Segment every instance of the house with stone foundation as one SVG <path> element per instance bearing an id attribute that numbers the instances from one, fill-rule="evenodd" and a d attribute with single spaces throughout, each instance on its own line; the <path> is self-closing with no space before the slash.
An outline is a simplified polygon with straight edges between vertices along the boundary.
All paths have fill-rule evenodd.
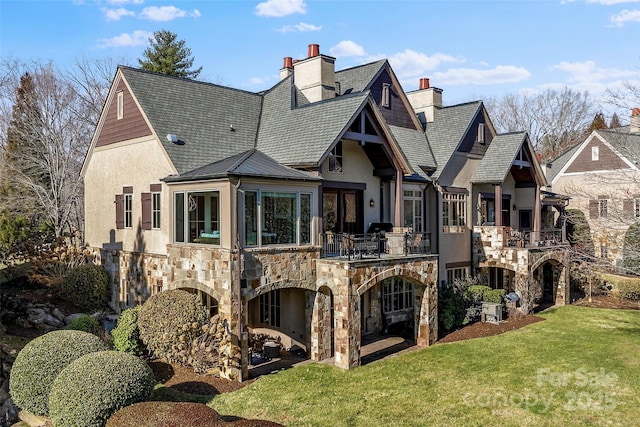
<path id="1" fill-rule="evenodd" d="M 408 93 L 409 99 L 424 127 L 437 167 L 429 175 L 436 198 L 430 202 L 437 206 L 434 233 L 439 255 L 439 280 L 442 285 L 467 276 L 479 276 L 484 284 L 521 295 L 529 307 L 543 302 L 562 305 L 569 301 L 569 255 L 565 229 L 565 207 L 568 202 L 568 197 L 548 191 L 544 173 L 527 134 L 523 132 L 497 134 L 483 103 L 479 101 L 447 106 L 442 106 L 442 89 L 429 88 L 429 84 L 423 80 L 420 90 Z"/>
<path id="2" fill-rule="evenodd" d="M 113 306 L 118 311 L 144 302 L 151 294 L 171 289 L 184 289 L 199 295 L 211 315 L 219 314 L 227 320 L 234 337 L 236 363 L 225 368 L 223 375 L 240 380 L 248 378 L 251 337 L 261 334 L 277 337 L 285 348 L 299 348 L 315 361 L 333 359 L 335 366 L 347 369 L 360 365 L 363 338 L 395 330 L 420 346 L 432 345 L 438 338 L 437 288 L 458 277 L 480 273 L 507 289 L 546 274 L 553 282 L 555 300 L 564 302 L 563 236 L 543 220 L 545 209 L 558 206 L 540 189 L 546 184 L 526 134 L 496 135 L 482 102 L 442 107 L 442 91 L 422 78 L 419 90 L 405 93 L 387 59 L 337 71 L 334 58 L 320 53 L 319 45 L 309 45 L 307 58 L 296 60 L 285 56 L 279 82 L 265 91 L 257 93 L 120 66 L 117 70 L 82 169 L 85 186 L 85 241 L 110 274 Z"/>

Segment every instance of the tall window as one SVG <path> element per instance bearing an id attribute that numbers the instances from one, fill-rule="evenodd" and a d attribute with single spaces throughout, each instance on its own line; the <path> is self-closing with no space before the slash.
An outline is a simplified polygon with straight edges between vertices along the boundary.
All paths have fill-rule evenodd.
<path id="1" fill-rule="evenodd" d="M 276 327 L 280 327 L 280 290 L 276 288 L 276 290 L 260 295 L 260 323 Z"/>
<path id="2" fill-rule="evenodd" d="M 413 304 L 414 288 L 412 284 L 398 277 L 393 277 L 384 281 L 382 286 L 383 288 L 383 312 L 387 313 L 401 310 L 405 310 L 413 308 Z"/>
<path id="3" fill-rule="evenodd" d="M 342 145 L 342 141 L 339 141 L 334 147 L 329 155 L 329 171 L 334 172 L 342 172 L 343 168 L 342 167 L 343 158 Z"/>
<path id="4" fill-rule="evenodd" d="M 592 161 L 598 161 L 599 159 L 599 147 L 597 146 L 593 146 L 592 149 Z"/>
<path id="5" fill-rule="evenodd" d="M 467 195 L 463 193 L 443 193 L 442 198 L 443 196 L 442 218 L 443 222 L 443 232 L 448 233 L 461 233 L 465 231 L 466 219 L 466 201 Z"/>
<path id="6" fill-rule="evenodd" d="M 123 118 L 123 111 L 124 107 L 123 98 L 123 92 L 121 91 L 117 93 L 117 120 L 119 120 Z"/>
<path id="7" fill-rule="evenodd" d="M 635 198 L 634 201 L 634 217 L 636 218 L 640 218 L 640 198 Z"/>
<path id="8" fill-rule="evenodd" d="M 422 232 L 423 217 L 422 198 L 422 192 L 419 190 L 404 190 L 404 227 L 411 227 L 414 232 Z"/>
<path id="9" fill-rule="evenodd" d="M 125 194 L 124 197 L 124 227 L 127 228 L 132 228 L 132 203 L 133 195 L 131 194 Z"/>
<path id="10" fill-rule="evenodd" d="M 381 106 L 384 107 L 389 107 L 390 105 L 390 84 L 388 83 L 383 83 L 382 85 Z"/>
<path id="11" fill-rule="evenodd" d="M 448 284 L 453 284 L 455 280 L 460 280 L 464 279 L 469 275 L 468 272 L 468 268 L 466 267 L 460 267 L 462 268 L 457 268 L 447 269 L 447 280 Z"/>
<path id="12" fill-rule="evenodd" d="M 203 191 L 197 192 L 175 193 L 174 206 L 174 212 L 175 242 L 181 242 L 192 243 L 211 244 L 220 245 L 220 196 L 218 191 Z"/>
<path id="13" fill-rule="evenodd" d="M 483 144 L 485 143 L 485 124 L 483 123 L 479 123 L 477 131 L 477 135 L 476 142 Z"/>
<path id="14" fill-rule="evenodd" d="M 159 229 L 160 227 L 161 204 L 161 193 L 152 193 L 152 229 Z"/>
<path id="15" fill-rule="evenodd" d="M 608 209 L 608 199 L 604 198 L 599 198 L 598 201 L 598 213 L 599 217 L 607 217 Z"/>
<path id="16" fill-rule="evenodd" d="M 255 191 L 245 191 L 245 241 L 247 246 L 258 245 L 287 244 L 311 244 L 312 205 L 311 194 L 305 193 L 298 193 Z"/>

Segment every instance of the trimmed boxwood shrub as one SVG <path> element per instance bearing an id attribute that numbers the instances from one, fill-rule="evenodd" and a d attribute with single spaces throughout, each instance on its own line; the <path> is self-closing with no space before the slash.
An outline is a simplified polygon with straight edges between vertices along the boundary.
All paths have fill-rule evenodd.
<path id="1" fill-rule="evenodd" d="M 132 355 L 116 351 L 103 351 L 85 355 L 74 361 L 61 371 L 53 383 L 49 397 L 50 417 L 55 427 L 76 426 L 104 426 L 110 416 L 123 407 L 148 399 L 156 382 L 151 368 L 142 360 Z"/>
<path id="2" fill-rule="evenodd" d="M 96 336 L 86 332 L 71 330 L 61 330 L 48 333 L 32 340 L 19 353 L 12 367 L 10 378 L 10 393 L 17 406 L 34 414 L 42 416 L 47 415 L 49 411 L 48 402 L 51 387 L 58 374 L 68 365 L 80 357 L 90 353 L 109 349 L 107 344 Z"/>
<path id="3" fill-rule="evenodd" d="M 76 305 L 84 310 L 91 310 L 100 309 L 107 306 L 109 299 L 109 285 L 107 273 L 104 267 L 96 264 L 86 264 L 77 267 L 69 271 L 64 277 L 62 288 L 64 298 Z"/>
<path id="4" fill-rule="evenodd" d="M 81 331 L 91 333 L 97 335 L 101 328 L 100 322 L 94 317 L 86 315 L 83 315 L 73 320 L 68 326 L 68 329 Z"/>
<path id="5" fill-rule="evenodd" d="M 502 303 L 507 292 L 503 289 L 489 289 L 489 290 L 485 292 L 483 297 L 483 301 L 494 303 Z"/>
<path id="6" fill-rule="evenodd" d="M 166 359 L 169 363 L 185 359 L 179 353 L 188 353 L 192 341 L 201 334 L 201 329 L 207 320 L 206 310 L 197 295 L 178 289 L 161 292 L 152 296 L 142 305 L 138 315 L 138 326 L 140 333 L 140 337 L 147 348 L 154 356 Z"/>
<path id="7" fill-rule="evenodd" d="M 117 326 L 111 331 L 112 342 L 116 350 L 139 356 L 144 353 L 144 345 L 141 340 L 138 325 L 138 317 L 141 306 L 135 306 L 137 307 L 127 309 L 123 311 L 118 320 Z"/>
<path id="8" fill-rule="evenodd" d="M 491 291 L 491 289 L 489 286 L 481 285 L 471 285 L 466 289 L 465 294 L 464 293 L 467 304 L 472 304 L 483 301 L 486 292 Z"/>

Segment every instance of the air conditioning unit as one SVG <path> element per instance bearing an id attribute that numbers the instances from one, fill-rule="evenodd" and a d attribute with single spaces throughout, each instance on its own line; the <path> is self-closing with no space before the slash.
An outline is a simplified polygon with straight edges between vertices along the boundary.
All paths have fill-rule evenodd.
<path id="1" fill-rule="evenodd" d="M 486 322 L 496 324 L 502 323 L 503 304 L 497 303 L 486 302 L 482 302 L 482 306 L 481 317 L 482 322 Z"/>

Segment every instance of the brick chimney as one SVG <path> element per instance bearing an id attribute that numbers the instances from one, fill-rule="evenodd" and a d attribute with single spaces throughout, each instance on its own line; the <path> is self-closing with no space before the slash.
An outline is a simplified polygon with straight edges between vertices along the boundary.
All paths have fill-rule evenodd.
<path id="1" fill-rule="evenodd" d="M 283 80 L 293 73 L 293 62 L 292 57 L 284 57 L 284 62 L 283 67 L 280 71 L 280 80 Z"/>
<path id="2" fill-rule="evenodd" d="M 443 90 L 435 87 L 430 87 L 430 82 L 428 78 L 421 78 L 419 82 L 419 89 L 416 91 L 408 92 L 406 95 L 416 114 L 420 117 L 423 123 L 434 122 L 435 109 L 442 107 L 442 94 Z"/>
<path id="3" fill-rule="evenodd" d="M 629 132 L 632 133 L 640 133 L 640 108 L 634 108 L 632 111 L 630 121 L 630 127 Z"/>
<path id="4" fill-rule="evenodd" d="M 310 103 L 332 98 L 335 97 L 336 92 L 335 71 L 335 58 L 320 53 L 319 44 L 310 44 L 308 47 L 308 58 L 298 61 L 293 61 L 294 82 L 296 86 Z"/>

